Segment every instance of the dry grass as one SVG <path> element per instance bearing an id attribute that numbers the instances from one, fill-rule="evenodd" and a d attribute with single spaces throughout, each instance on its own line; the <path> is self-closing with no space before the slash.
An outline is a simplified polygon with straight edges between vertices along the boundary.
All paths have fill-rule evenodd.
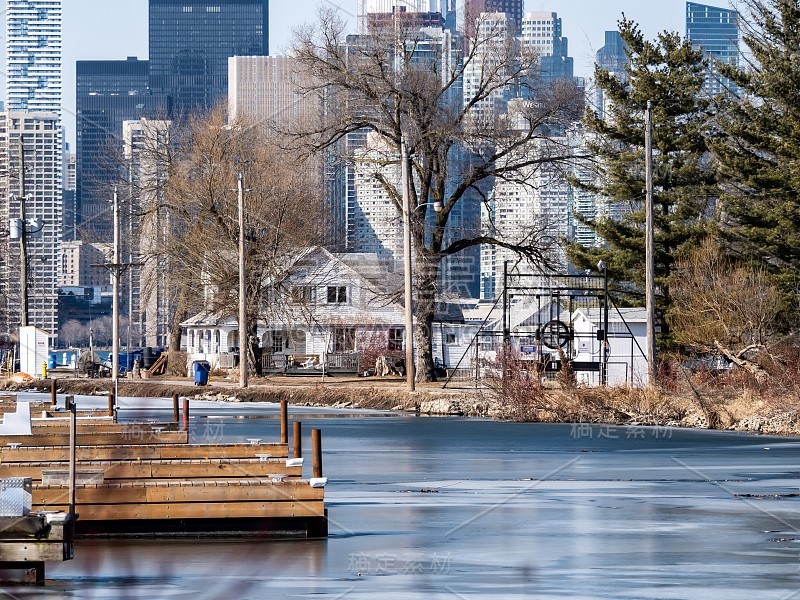
<path id="1" fill-rule="evenodd" d="M 443 390 L 440 383 L 420 385 L 414 394 L 407 392 L 401 378 L 329 378 L 325 380 L 305 378 L 253 378 L 249 389 L 241 390 L 231 381 L 224 383 L 216 380 L 208 388 L 197 388 L 187 381 L 120 380 L 120 394 L 129 397 L 170 397 L 173 393 L 190 398 L 200 395 L 218 394 L 220 399 L 260 402 L 278 402 L 285 400 L 295 405 L 344 405 L 382 410 L 398 409 L 413 410 L 427 400 L 465 400 L 464 405 L 481 400 L 490 402 L 490 415 L 505 420 L 547 422 L 582 422 L 616 424 L 630 424 L 739 429 L 778 434 L 800 434 L 800 393 L 790 378 L 759 383 L 737 372 L 729 375 L 690 374 L 682 380 L 676 378 L 667 385 L 656 388 L 587 388 L 544 383 L 536 372 L 511 369 L 515 376 L 488 378 L 485 389 L 475 392 Z M 58 386 L 62 393 L 87 394 L 108 394 L 111 380 L 59 379 Z M 0 389 L 13 390 L 31 386 L 0 379 Z M 49 388 L 49 381 L 35 383 L 45 392 Z"/>

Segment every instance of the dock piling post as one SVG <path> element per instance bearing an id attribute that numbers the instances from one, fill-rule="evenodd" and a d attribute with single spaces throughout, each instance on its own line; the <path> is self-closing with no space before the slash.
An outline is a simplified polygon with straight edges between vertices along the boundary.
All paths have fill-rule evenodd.
<path id="1" fill-rule="evenodd" d="M 108 416 L 113 417 L 115 414 L 115 395 L 113 390 L 108 393 Z"/>
<path id="2" fill-rule="evenodd" d="M 293 458 L 302 458 L 302 426 L 300 421 L 295 421 L 293 424 Z"/>
<path id="3" fill-rule="evenodd" d="M 76 411 L 76 406 L 74 397 L 68 396 L 66 402 L 66 407 L 70 413 L 69 442 L 69 512 L 70 518 L 74 519 L 75 513 L 75 501 L 76 461 L 76 436 L 77 432 Z"/>
<path id="4" fill-rule="evenodd" d="M 312 429 L 312 476 L 315 478 L 321 478 L 323 475 L 322 460 L 321 430 L 317 429 Z"/>
<path id="5" fill-rule="evenodd" d="M 280 404 L 280 443 L 284 444 L 288 444 L 288 401 L 282 400 Z"/>
<path id="6" fill-rule="evenodd" d="M 182 428 L 184 431 L 188 431 L 189 425 L 189 399 L 183 399 L 182 423 Z"/>
<path id="7" fill-rule="evenodd" d="M 177 393 L 173 393 L 172 397 L 173 403 L 173 422 L 177 424 L 179 421 L 179 396 Z"/>
<path id="8" fill-rule="evenodd" d="M 51 379 L 50 383 L 51 403 L 52 407 L 55 407 L 57 404 L 57 394 L 56 383 L 55 379 Z"/>

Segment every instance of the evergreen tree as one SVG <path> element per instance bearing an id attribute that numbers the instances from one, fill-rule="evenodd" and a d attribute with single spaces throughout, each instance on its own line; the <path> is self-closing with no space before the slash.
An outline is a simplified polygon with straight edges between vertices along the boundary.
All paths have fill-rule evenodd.
<path id="1" fill-rule="evenodd" d="M 722 192 L 722 232 L 733 250 L 766 266 L 776 274 L 785 292 L 795 296 L 800 272 L 800 112 L 798 101 L 800 95 L 800 2 L 793 0 L 745 0 L 750 12 L 744 40 L 753 58 L 747 68 L 721 64 L 719 71 L 739 86 L 742 98 L 723 98 L 709 143 L 718 162 Z"/>
<path id="2" fill-rule="evenodd" d="M 702 53 L 676 33 L 663 32 L 653 41 L 645 40 L 637 25 L 624 17 L 619 23 L 620 35 L 627 45 L 628 64 L 624 76 L 596 68 L 596 82 L 610 104 L 603 119 L 591 110 L 585 115 L 585 124 L 590 136 L 590 149 L 597 158 L 597 184 L 588 188 L 606 199 L 608 208 L 588 223 L 605 242 L 602 248 L 587 248 L 574 243 L 567 248 L 570 262 L 581 269 L 594 268 L 600 258 L 605 262 L 612 280 L 632 291 L 643 291 L 645 276 L 645 110 L 649 100 L 653 104 L 655 272 L 663 310 L 669 302 L 667 280 L 677 256 L 704 236 L 714 205 L 715 179 L 704 135 L 708 103 L 700 94 L 707 66 Z"/>

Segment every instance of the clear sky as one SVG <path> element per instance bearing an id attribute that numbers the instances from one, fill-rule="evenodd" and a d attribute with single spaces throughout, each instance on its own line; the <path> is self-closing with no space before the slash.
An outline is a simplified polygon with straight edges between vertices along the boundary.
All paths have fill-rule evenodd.
<path id="1" fill-rule="evenodd" d="M 147 0 L 63 0 L 64 119 L 67 130 L 67 139 L 74 149 L 75 111 L 75 60 L 122 59 L 128 56 L 148 57 Z M 562 18 L 564 35 L 569 39 L 570 54 L 575 58 L 575 75 L 590 77 L 592 69 L 594 53 L 603 45 L 604 31 L 616 28 L 616 23 L 623 13 L 640 24 L 646 37 L 653 37 L 661 30 L 685 32 L 685 0 L 526 0 L 526 11 L 555 11 Z M 319 0 L 270 0 L 270 50 L 274 55 L 284 52 L 288 46 L 294 26 L 315 20 Z M 336 6 L 351 23 L 354 32 L 357 0 L 321 0 L 325 4 Z M 729 6 L 729 0 L 721 0 L 710 4 Z M 4 97 L 4 83 L 0 88 Z"/>

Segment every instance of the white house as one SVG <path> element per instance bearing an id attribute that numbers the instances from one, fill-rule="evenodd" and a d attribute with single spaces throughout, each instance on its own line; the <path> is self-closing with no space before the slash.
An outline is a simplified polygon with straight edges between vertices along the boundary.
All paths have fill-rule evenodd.
<path id="1" fill-rule="evenodd" d="M 404 349 L 404 309 L 401 303 L 402 273 L 395 273 L 373 253 L 332 253 L 321 247 L 313 247 L 302 253 L 287 271 L 288 275 L 273 286 L 269 303 L 262 312 L 265 316 L 256 325 L 264 372 L 323 372 L 359 372 L 371 368 L 375 364 L 359 364 L 358 360 L 367 357 L 370 362 L 379 354 L 402 357 Z M 183 322 L 189 365 L 198 360 L 206 360 L 214 367 L 229 368 L 234 366 L 241 345 L 237 317 L 200 313 Z M 458 349 L 464 342 L 469 343 L 469 335 L 462 335 L 459 321 L 460 311 L 456 310 L 451 318 L 437 320 L 434 326 L 434 356 L 445 365 L 459 353 Z"/>

